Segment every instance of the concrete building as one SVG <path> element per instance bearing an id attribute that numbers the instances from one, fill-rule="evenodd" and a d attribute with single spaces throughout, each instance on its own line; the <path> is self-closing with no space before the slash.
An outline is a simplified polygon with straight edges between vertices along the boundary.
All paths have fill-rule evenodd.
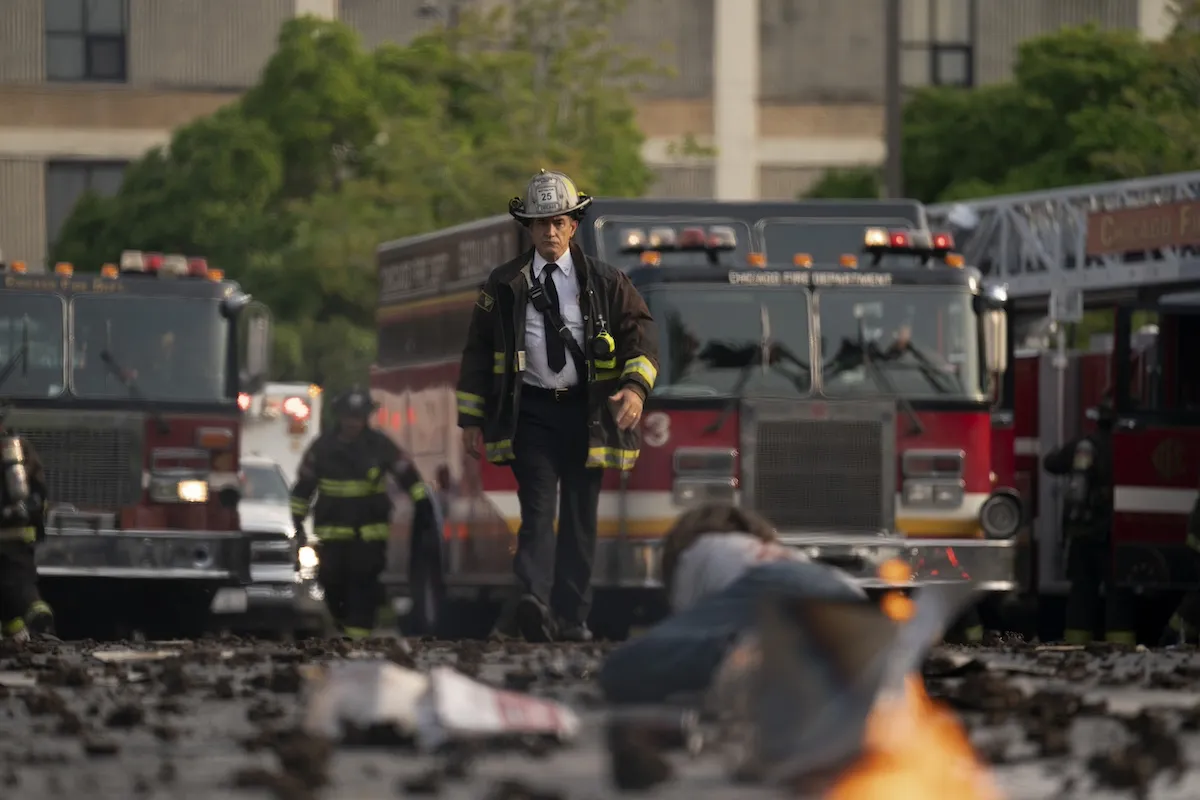
<path id="1" fill-rule="evenodd" d="M 467 0 L 3 0 L 0 4 L 0 249 L 8 259 L 39 263 L 77 198 L 87 189 L 111 193 L 119 186 L 124 165 L 153 146 L 167 142 L 173 129 L 228 102 L 255 81 L 284 19 L 306 13 L 340 18 L 357 29 L 368 44 L 409 39 Z M 645 154 L 658 173 L 655 195 L 791 198 L 831 167 L 878 163 L 883 158 L 882 125 L 884 29 L 882 0 L 633 0 L 616 35 L 670 67 L 671 75 L 656 80 L 639 102 L 639 120 L 648 137 Z M 933 83 L 971 85 L 1006 79 L 1019 41 L 1062 26 L 1092 21 L 1106 27 L 1137 28 L 1154 37 L 1167 32 L 1166 0 L 904 0 L 904 81 L 909 87 Z M 672 145 L 690 135 L 717 154 L 711 158 L 680 156 Z"/>

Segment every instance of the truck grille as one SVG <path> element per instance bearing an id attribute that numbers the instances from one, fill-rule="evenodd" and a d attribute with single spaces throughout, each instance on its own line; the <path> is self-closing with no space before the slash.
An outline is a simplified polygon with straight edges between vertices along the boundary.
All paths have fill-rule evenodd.
<path id="1" fill-rule="evenodd" d="M 46 471 L 50 503 L 69 503 L 81 509 L 99 509 L 114 510 L 121 506 L 138 502 L 142 492 L 141 470 L 132 467 L 140 464 L 140 445 L 136 433 L 130 430 L 91 428 L 71 428 L 59 429 L 22 427 L 19 432 L 30 441 L 42 460 Z"/>
<path id="2" fill-rule="evenodd" d="M 884 515 L 883 495 L 893 492 L 885 475 L 885 428 L 879 421 L 851 420 L 764 420 L 757 423 L 752 482 L 753 506 L 782 530 L 860 533 L 877 533 L 891 528 L 891 520 Z"/>

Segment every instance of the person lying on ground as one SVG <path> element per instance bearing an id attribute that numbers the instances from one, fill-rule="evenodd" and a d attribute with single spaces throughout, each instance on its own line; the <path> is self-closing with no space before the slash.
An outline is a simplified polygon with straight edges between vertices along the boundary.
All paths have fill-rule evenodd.
<path id="1" fill-rule="evenodd" d="M 774 528 L 762 517 L 732 505 L 715 503 L 693 508 L 679 517 L 665 538 L 662 567 L 664 586 L 670 600 L 673 615 L 644 634 L 621 645 L 608 656 L 598 678 L 606 699 L 613 704 L 648 704 L 665 702 L 676 696 L 696 696 L 706 691 L 724 658 L 744 633 L 754 627 L 761 599 L 771 594 L 788 597 L 867 602 L 866 594 L 838 569 L 808 561 L 795 551 L 779 544 Z"/>

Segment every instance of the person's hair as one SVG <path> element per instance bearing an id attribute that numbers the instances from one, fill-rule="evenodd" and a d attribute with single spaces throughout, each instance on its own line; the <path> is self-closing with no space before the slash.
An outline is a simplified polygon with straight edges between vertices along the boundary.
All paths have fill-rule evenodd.
<path id="1" fill-rule="evenodd" d="M 708 534 L 741 533 L 753 536 L 765 542 L 773 542 L 777 540 L 776 530 L 765 518 L 751 511 L 726 503 L 706 503 L 681 514 L 666 535 L 663 546 L 662 561 L 663 585 L 670 594 L 675 572 L 682 553 L 703 536 Z"/>

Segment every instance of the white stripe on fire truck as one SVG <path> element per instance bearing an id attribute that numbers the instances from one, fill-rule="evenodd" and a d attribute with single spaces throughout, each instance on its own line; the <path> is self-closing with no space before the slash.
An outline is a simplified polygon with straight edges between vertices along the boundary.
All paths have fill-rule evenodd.
<path id="1" fill-rule="evenodd" d="M 1135 513 L 1189 514 L 1200 492 L 1195 489 L 1140 487 L 1135 486 L 1115 486 L 1113 497 L 1115 512 Z"/>
<path id="2" fill-rule="evenodd" d="M 1016 437 L 1014 440 L 1014 451 L 1016 455 L 1027 455 L 1038 456 L 1040 450 L 1039 443 L 1036 437 Z"/>
<path id="3" fill-rule="evenodd" d="M 639 491 L 629 491 L 626 501 L 629 519 L 672 519 L 684 509 L 674 503 L 672 493 L 668 491 Z M 928 520 L 964 520 L 977 518 L 981 507 L 989 495 L 985 493 L 967 493 L 960 507 L 952 509 L 904 508 L 900 507 L 901 495 L 896 495 L 898 517 Z M 507 519 L 520 519 L 519 501 L 516 492 L 488 491 L 487 495 L 500 515 Z M 621 500 L 619 491 L 601 491 L 599 503 L 599 518 L 604 519 L 618 519 Z"/>

